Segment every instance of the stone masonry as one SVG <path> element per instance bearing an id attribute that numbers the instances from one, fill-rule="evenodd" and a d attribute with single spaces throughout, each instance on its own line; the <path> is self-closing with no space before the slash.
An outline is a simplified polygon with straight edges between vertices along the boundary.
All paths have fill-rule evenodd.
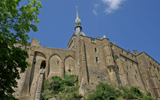
<path id="1" fill-rule="evenodd" d="M 79 76 L 79 81 L 80 87 L 79 92 L 84 95 L 87 95 L 87 89 L 95 89 L 95 88 L 99 81 L 103 81 L 117 85 L 135 86 L 139 87 L 141 91 L 146 92 L 150 92 L 154 98 L 160 98 L 160 64 L 145 52 L 138 53 L 137 51 L 133 50 L 133 55 L 129 50 L 127 51 L 118 46 L 114 43 L 109 42 L 109 39 L 104 35 L 102 39 L 98 38 L 92 38 L 85 35 L 82 31 L 81 23 L 78 14 L 77 10 L 77 16 L 76 21 L 75 32 L 68 43 L 68 49 L 63 49 L 44 47 L 40 46 L 40 41 L 33 39 L 31 43 L 27 47 L 22 47 L 20 43 L 15 44 L 15 47 L 19 47 L 27 51 L 30 57 L 25 60 L 30 62 L 32 66 L 27 68 L 25 72 L 21 72 L 19 69 L 21 79 L 17 80 L 18 84 L 18 88 L 15 88 L 15 92 L 13 95 L 17 98 L 21 100 L 41 100 L 41 93 L 43 90 L 43 80 L 46 79 L 51 80 L 52 76 L 59 76 L 62 78 L 64 77 L 64 73 L 74 74 Z"/>

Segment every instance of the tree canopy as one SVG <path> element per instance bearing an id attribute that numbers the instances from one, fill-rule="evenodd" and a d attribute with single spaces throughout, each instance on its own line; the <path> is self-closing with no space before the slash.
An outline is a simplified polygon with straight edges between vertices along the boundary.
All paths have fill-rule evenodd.
<path id="1" fill-rule="evenodd" d="M 114 85 L 108 85 L 110 84 L 100 82 L 97 86 L 96 89 L 96 91 L 94 91 L 88 96 L 86 100 L 155 100 L 157 99 L 152 98 L 150 94 L 151 93 L 145 93 L 147 94 L 142 93 L 138 88 L 139 87 L 133 86 L 132 86 L 129 88 L 128 88 L 125 86 L 121 85 L 117 88 L 116 89 Z"/>
<path id="2" fill-rule="evenodd" d="M 19 79 L 20 78 L 18 68 L 20 68 L 23 72 L 28 65 L 30 64 L 25 61 L 28 56 L 27 52 L 19 48 L 13 46 L 17 43 L 17 42 L 23 44 L 21 45 L 26 46 L 28 45 L 27 41 L 29 38 L 28 34 L 25 34 L 32 30 L 35 31 L 33 32 L 38 31 L 38 29 L 34 23 L 39 23 L 38 15 L 40 11 L 39 8 L 42 8 L 41 2 L 37 0 L 28 0 L 27 4 L 22 6 L 19 6 L 19 3 L 22 1 L 20 0 L 0 0 L 0 99 L 3 98 L 3 100 L 14 99 L 15 99 L 12 95 L 13 91 L 14 92 L 13 88 L 16 87 L 17 87 L 17 83 L 15 79 Z"/>
<path id="3" fill-rule="evenodd" d="M 84 96 L 80 95 L 79 94 L 78 90 L 79 88 L 78 81 L 78 77 L 75 75 L 69 75 L 65 74 L 64 79 L 61 79 L 61 78 L 57 76 L 53 76 L 52 79 L 52 81 L 50 82 L 47 80 L 45 80 L 44 85 L 44 92 L 42 93 L 43 99 L 46 99 L 44 100 L 51 98 L 56 97 L 54 98 L 58 97 L 61 100 L 79 100 Z"/>

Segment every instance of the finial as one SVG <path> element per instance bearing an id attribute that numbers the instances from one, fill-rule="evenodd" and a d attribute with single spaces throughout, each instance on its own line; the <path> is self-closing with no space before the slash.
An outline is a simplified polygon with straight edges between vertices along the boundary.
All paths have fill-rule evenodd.
<path id="1" fill-rule="evenodd" d="M 76 6 L 77 13 L 77 17 L 76 20 L 79 21 L 80 21 L 78 11 L 78 6 Z"/>
<path id="2" fill-rule="evenodd" d="M 114 40 L 114 45 L 116 45 L 115 41 Z"/>
<path id="3" fill-rule="evenodd" d="M 133 54 L 136 55 L 135 50 L 133 50 Z"/>
<path id="4" fill-rule="evenodd" d="M 75 22 L 76 26 L 75 24 L 75 30 L 78 26 L 80 29 L 81 30 L 82 30 L 81 23 L 81 21 L 79 17 L 78 10 L 78 6 L 76 6 L 77 14 Z"/>

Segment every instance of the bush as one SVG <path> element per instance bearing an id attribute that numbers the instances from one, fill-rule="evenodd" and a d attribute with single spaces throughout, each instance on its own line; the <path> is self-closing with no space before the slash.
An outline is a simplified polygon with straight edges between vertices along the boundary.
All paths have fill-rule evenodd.
<path id="1" fill-rule="evenodd" d="M 59 97 L 61 99 L 70 100 L 74 100 L 76 97 L 76 100 L 78 100 L 82 98 L 84 96 L 79 95 L 78 91 L 79 87 L 78 82 L 78 77 L 75 75 L 69 75 L 65 74 L 64 79 L 61 79 L 61 78 L 57 76 L 54 76 L 53 75 L 52 80 L 50 83 L 48 80 L 45 80 L 44 85 L 44 92 L 42 94 L 43 99 L 47 99 L 55 97 Z"/>
<path id="2" fill-rule="evenodd" d="M 157 99 L 153 99 L 150 94 L 151 93 L 147 93 L 145 96 L 138 88 L 138 87 L 133 86 L 129 88 L 125 87 L 127 86 L 120 85 L 117 90 L 115 87 L 115 86 L 100 82 L 97 86 L 96 89 L 97 90 L 93 92 L 88 96 L 87 100 L 155 100 Z"/>

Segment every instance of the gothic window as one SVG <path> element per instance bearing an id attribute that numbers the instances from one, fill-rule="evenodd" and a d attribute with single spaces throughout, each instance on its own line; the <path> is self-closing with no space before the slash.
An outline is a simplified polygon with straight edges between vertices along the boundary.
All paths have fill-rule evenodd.
<path id="1" fill-rule="evenodd" d="M 98 63 L 98 57 L 96 57 L 96 63 Z"/>
<path id="2" fill-rule="evenodd" d="M 95 39 L 91 39 L 91 43 L 95 43 Z"/>
<path id="3" fill-rule="evenodd" d="M 97 53 L 97 49 L 95 47 L 95 53 Z"/>
<path id="4" fill-rule="evenodd" d="M 41 69 L 45 69 L 46 65 L 46 62 L 44 61 L 42 61 L 40 68 Z"/>

